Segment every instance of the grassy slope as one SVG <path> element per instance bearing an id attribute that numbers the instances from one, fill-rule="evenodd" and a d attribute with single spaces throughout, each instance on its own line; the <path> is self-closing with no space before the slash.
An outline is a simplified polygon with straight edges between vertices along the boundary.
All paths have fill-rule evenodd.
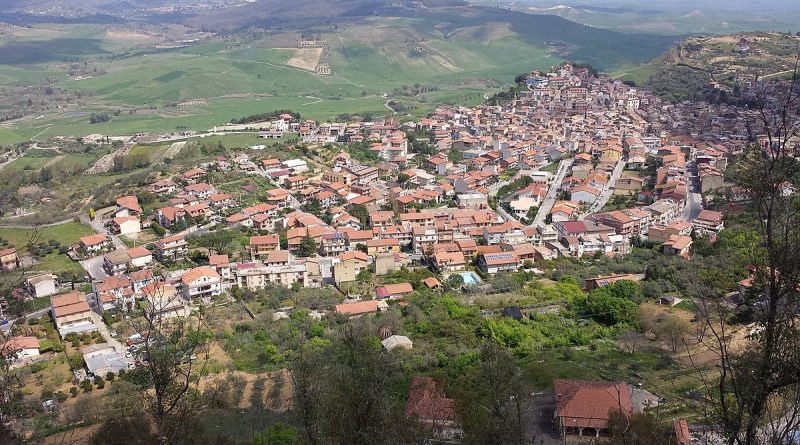
<path id="1" fill-rule="evenodd" d="M 60 87 L 83 94 L 81 109 L 56 110 L 39 120 L 28 119 L 0 127 L 0 144 L 55 136 L 173 131 L 183 129 L 204 130 L 242 116 L 284 108 L 293 109 L 310 118 L 329 119 L 343 113 L 381 115 L 387 113 L 382 95 L 404 85 L 420 84 L 439 89 L 417 97 L 393 96 L 417 115 L 427 114 L 437 103 L 477 104 L 488 93 L 497 92 L 517 74 L 536 68 L 547 68 L 569 57 L 606 67 L 634 63 L 658 54 L 668 42 L 664 37 L 632 36 L 589 28 L 554 17 L 544 17 L 483 8 L 468 8 L 461 10 L 436 9 L 415 17 L 371 18 L 325 35 L 331 46 L 329 59 L 322 61 L 331 65 L 333 75 L 323 76 L 284 65 L 294 51 L 274 48 L 261 41 L 238 45 L 215 41 L 178 50 L 135 50 L 122 57 L 106 57 L 121 50 L 123 43 L 106 39 L 101 28 L 64 26 L 38 31 L 40 35 L 27 42 L 6 43 L 41 48 L 49 41 L 57 46 L 50 60 L 33 66 L 37 77 L 26 79 L 25 71 L 12 62 L 0 66 L 0 79 L 11 84 L 40 81 L 53 74 L 63 79 L 57 60 L 91 58 L 103 74 L 90 79 L 61 81 Z M 136 108 L 134 115 L 124 111 L 109 123 L 89 125 L 88 113 Z M 432 53 L 428 55 L 412 54 L 406 42 L 422 42 Z M 48 53 L 38 50 L 26 56 L 5 48 L 15 58 L 45 57 Z M 553 41 L 567 42 L 558 55 L 545 47 Z M 165 105 L 197 100 L 202 102 L 174 107 Z"/>
<path id="2" fill-rule="evenodd" d="M 70 222 L 65 224 L 39 229 L 35 236 L 36 242 L 47 242 L 52 239 L 60 242 L 62 246 L 68 246 L 77 242 L 81 236 L 89 235 L 94 233 L 93 229 L 80 223 Z M 62 272 L 82 272 L 81 265 L 56 251 L 42 258 L 42 262 L 34 266 L 31 270 L 57 273 Z M 2 228 L 0 231 L 4 239 L 8 240 L 10 245 L 21 248 L 27 244 L 33 235 L 33 231 L 29 229 L 16 229 Z M 3 278 L 12 278 L 9 274 Z"/>

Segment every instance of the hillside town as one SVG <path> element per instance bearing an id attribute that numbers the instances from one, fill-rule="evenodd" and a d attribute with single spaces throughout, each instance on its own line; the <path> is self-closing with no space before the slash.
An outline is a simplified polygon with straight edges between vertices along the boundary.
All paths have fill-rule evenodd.
<path id="1" fill-rule="evenodd" d="M 471 107 L 440 106 L 427 118 L 403 123 L 391 117 L 370 122 L 317 122 L 286 114 L 259 125 L 261 139 L 280 138 L 293 132 L 314 155 L 297 157 L 263 156 L 261 146 L 203 160 L 188 169 L 158 176 L 144 190 L 160 198 L 159 206 L 146 206 L 135 193 L 117 196 L 115 205 L 92 212 L 89 221 L 96 234 L 76 238 L 68 255 L 82 266 L 92 290 L 81 293 L 51 273 L 29 274 L 18 292 L 33 298 L 48 297 L 55 328 L 62 339 L 98 332 L 104 342 L 82 349 L 88 373 L 98 375 L 143 366 L 135 346 L 147 340 L 141 336 L 118 340 L 105 325 L 106 314 L 124 314 L 140 306 L 165 319 L 189 317 L 201 308 L 233 304 L 240 293 L 280 287 L 296 291 L 306 288 L 328 290 L 332 301 L 315 307 L 311 315 L 355 317 L 383 312 L 393 304 L 407 305 L 417 283 L 380 281 L 382 277 L 404 270 L 427 269 L 431 274 L 422 282 L 427 289 L 455 288 L 467 293 L 487 291 L 484 282 L 499 274 L 521 271 L 543 275 L 540 263 L 564 257 L 580 259 L 622 258 L 642 244 L 657 246 L 661 255 L 689 260 L 694 242 L 713 243 L 725 226 L 725 214 L 707 207 L 723 194 L 737 194 L 724 179 L 730 158 L 741 153 L 749 137 L 745 120 L 725 105 L 663 102 L 647 91 L 566 63 L 547 72 L 531 72 L 508 101 Z M 636 388 L 628 384 L 556 379 L 553 388 L 565 397 L 555 402 L 561 438 L 608 435 L 608 410 L 620 405 L 630 414 L 644 409 Z M 453 406 L 429 377 L 414 377 L 406 411 L 427 422 L 444 424 L 439 437 L 449 441 L 459 436 Z M 263 192 L 250 186 L 222 190 L 219 173 L 264 179 L 269 185 Z M 639 281 L 642 276 L 625 274 L 597 277 L 583 284 L 587 291 L 623 280 Z M 247 240 L 244 251 L 235 252 L 213 237 L 227 231 Z M 1 266 L 8 271 L 24 265 L 13 246 L 0 251 Z M 385 349 L 412 348 L 413 337 L 387 334 L 382 340 Z M 691 441 L 686 419 L 675 419 L 673 436 L 683 445 Z M 291 306 L 273 312 L 274 320 L 290 316 Z M 38 353 L 38 347 L 19 356 L 23 361 Z M 22 352 L 38 343 L 26 336 Z M 794 194 L 794 185 L 786 183 L 785 194 Z"/>

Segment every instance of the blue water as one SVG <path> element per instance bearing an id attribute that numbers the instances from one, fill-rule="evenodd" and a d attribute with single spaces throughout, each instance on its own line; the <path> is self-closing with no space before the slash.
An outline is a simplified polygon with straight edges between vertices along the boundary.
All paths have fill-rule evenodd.
<path id="1" fill-rule="evenodd" d="M 473 272 L 461 272 L 460 274 L 462 277 L 465 285 L 469 286 L 477 284 L 479 280 L 478 276 Z"/>

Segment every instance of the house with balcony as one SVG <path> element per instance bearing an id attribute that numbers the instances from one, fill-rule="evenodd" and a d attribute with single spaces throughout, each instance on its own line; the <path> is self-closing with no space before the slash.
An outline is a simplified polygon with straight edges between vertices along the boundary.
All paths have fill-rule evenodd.
<path id="1" fill-rule="evenodd" d="M 478 259 L 478 267 L 485 273 L 493 275 L 502 272 L 512 272 L 517 270 L 520 265 L 520 261 L 516 254 L 512 252 L 504 252 L 500 253 L 485 253 L 480 255 Z"/>
<path id="2" fill-rule="evenodd" d="M 163 263 L 167 262 L 174 263 L 183 261 L 189 253 L 188 244 L 182 235 L 174 235 L 161 239 L 155 243 L 155 253 L 157 258 Z"/>
<path id="3" fill-rule="evenodd" d="M 182 291 L 183 297 L 190 301 L 208 299 L 222 294 L 222 280 L 220 275 L 213 268 L 202 266 L 190 270 L 181 277 Z"/>
<path id="4" fill-rule="evenodd" d="M 77 291 L 51 297 L 50 311 L 60 336 L 63 337 L 70 333 L 75 333 L 88 332 L 97 330 L 91 314 L 91 310 L 83 294 Z"/>
<path id="5" fill-rule="evenodd" d="M 256 259 L 265 258 L 272 252 L 280 249 L 280 242 L 279 235 L 275 234 L 269 235 L 251 236 L 247 249 L 252 259 Z"/>
<path id="6" fill-rule="evenodd" d="M 692 223 L 695 233 L 702 234 L 717 234 L 724 228 L 723 213 L 710 210 L 702 210 L 697 217 Z"/>
<path id="7" fill-rule="evenodd" d="M 320 248 L 319 250 L 321 255 L 326 256 L 335 256 L 345 252 L 348 250 L 347 239 L 344 233 L 338 232 L 326 233 L 321 236 Z"/>
<path id="8" fill-rule="evenodd" d="M 85 236 L 80 238 L 79 249 L 86 257 L 95 256 L 109 251 L 113 248 L 113 244 L 111 240 L 107 235 L 101 234 L 93 234 L 95 235 Z"/>
<path id="9" fill-rule="evenodd" d="M 309 282 L 308 277 L 309 273 L 306 263 L 296 264 L 286 263 L 271 265 L 258 262 L 238 264 L 234 271 L 236 282 L 239 287 L 244 289 L 255 290 L 263 289 L 269 285 L 277 285 L 290 288 L 297 282 L 302 288 L 308 286 Z"/>

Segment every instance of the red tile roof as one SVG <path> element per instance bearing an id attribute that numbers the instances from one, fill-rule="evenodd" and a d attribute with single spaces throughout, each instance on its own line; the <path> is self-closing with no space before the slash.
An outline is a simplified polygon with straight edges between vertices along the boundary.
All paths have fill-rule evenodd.
<path id="1" fill-rule="evenodd" d="M 609 412 L 620 410 L 627 414 L 632 414 L 631 392 L 629 386 L 624 383 L 593 381 L 569 380 L 556 379 L 554 383 L 554 393 L 556 400 L 556 415 L 561 419 L 562 425 L 566 426 L 584 428 L 608 428 Z"/>
<path id="2" fill-rule="evenodd" d="M 413 378 L 410 386 L 406 410 L 406 416 L 429 421 L 456 421 L 456 416 L 455 401 L 445 397 L 441 390 L 437 381 L 428 377 L 420 377 L 418 376 Z"/>

